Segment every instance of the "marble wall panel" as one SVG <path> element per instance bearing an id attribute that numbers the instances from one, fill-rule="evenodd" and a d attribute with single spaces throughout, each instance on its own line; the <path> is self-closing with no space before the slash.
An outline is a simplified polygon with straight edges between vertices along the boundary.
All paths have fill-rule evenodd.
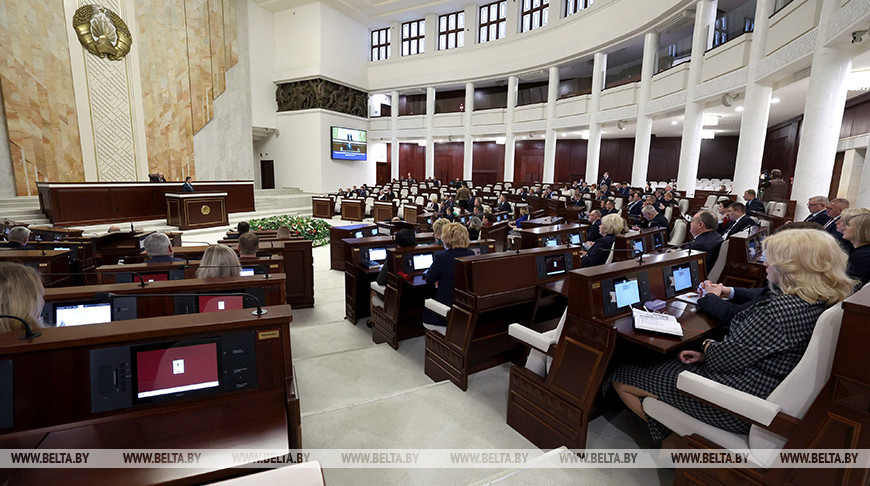
<path id="1" fill-rule="evenodd" d="M 213 97 L 216 98 L 222 94 L 226 88 L 226 81 L 225 77 L 226 63 L 224 37 L 223 0 L 208 0 L 211 53 L 211 59 L 213 83 Z"/>
<path id="2" fill-rule="evenodd" d="M 190 78 L 192 120 L 194 133 L 198 132 L 214 116 L 212 88 L 213 84 L 211 54 L 209 11 L 208 0 L 185 0 L 185 6 L 187 30 L 187 44 Z"/>

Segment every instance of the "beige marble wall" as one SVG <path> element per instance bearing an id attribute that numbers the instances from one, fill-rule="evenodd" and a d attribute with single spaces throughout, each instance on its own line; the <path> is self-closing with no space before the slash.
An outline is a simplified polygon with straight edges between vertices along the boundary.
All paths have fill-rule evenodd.
<path id="1" fill-rule="evenodd" d="M 212 72 L 209 12 L 208 0 L 185 0 L 185 6 L 187 29 L 187 43 L 190 77 L 192 121 L 194 133 L 198 132 L 214 116 L 212 88 L 213 84 Z"/>
<path id="2" fill-rule="evenodd" d="M 83 181 L 84 174 L 67 39 L 67 23 L 62 6 L 57 2 L 35 2 L 28 0 L 3 0 L 0 4 L 0 85 L 3 94 L 9 145 L 15 181 L 15 190 L 18 195 L 36 194 L 36 181 Z"/>

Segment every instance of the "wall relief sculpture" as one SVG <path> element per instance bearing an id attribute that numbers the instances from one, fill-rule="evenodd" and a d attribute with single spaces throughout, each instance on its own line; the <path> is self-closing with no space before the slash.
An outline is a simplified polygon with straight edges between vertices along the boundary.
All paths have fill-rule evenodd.
<path id="1" fill-rule="evenodd" d="M 317 79 L 281 84 L 276 91 L 276 99 L 279 111 L 292 111 L 319 108 L 348 114 L 360 117 L 367 117 L 367 107 L 368 97 L 366 93 L 353 88 L 319 78 Z"/>
<path id="2" fill-rule="evenodd" d="M 98 5 L 86 5 L 78 8 L 73 17 L 72 23 L 79 40 L 85 49 L 93 55 L 111 60 L 121 60 L 129 53 L 132 43 L 132 36 L 126 24 L 115 12 Z"/>

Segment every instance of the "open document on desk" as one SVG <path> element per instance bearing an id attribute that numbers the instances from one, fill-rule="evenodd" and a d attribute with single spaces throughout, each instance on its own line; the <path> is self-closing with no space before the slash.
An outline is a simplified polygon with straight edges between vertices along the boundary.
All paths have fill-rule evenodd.
<path id="1" fill-rule="evenodd" d="M 653 312 L 632 308 L 633 324 L 635 329 L 662 333 L 682 337 L 683 335 L 683 330 L 681 326 L 673 315 Z"/>

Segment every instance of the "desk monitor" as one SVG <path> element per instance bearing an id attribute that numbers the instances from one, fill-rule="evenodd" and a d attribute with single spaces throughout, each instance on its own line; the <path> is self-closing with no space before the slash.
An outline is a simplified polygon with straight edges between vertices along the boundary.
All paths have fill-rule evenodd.
<path id="1" fill-rule="evenodd" d="M 434 253 L 423 253 L 421 254 L 416 254 L 412 255 L 411 262 L 413 271 L 423 271 L 429 269 L 434 261 Z"/>
<path id="2" fill-rule="evenodd" d="M 256 307 L 257 302 L 265 306 L 265 292 L 263 287 L 228 290 L 224 292 L 204 292 L 193 295 L 178 295 L 174 297 L 174 306 L 176 315 L 239 309 Z M 251 296 L 231 295 L 229 294 L 244 293 L 251 294 Z"/>
<path id="3" fill-rule="evenodd" d="M 255 268 L 251 267 L 242 267 L 240 271 L 240 276 L 254 276 L 255 274 Z"/>
<path id="4" fill-rule="evenodd" d="M 237 296 L 233 295 L 229 296 L 221 295 L 210 295 L 206 296 L 199 296 L 197 301 L 198 307 L 200 313 L 228 310 L 238 310 L 244 308 L 243 300 L 243 296 Z"/>
<path id="5" fill-rule="evenodd" d="M 570 244 L 575 245 L 579 245 L 585 242 L 582 233 L 573 233 L 569 235 L 570 240 Z"/>
<path id="6" fill-rule="evenodd" d="M 220 341 L 216 339 L 209 339 L 182 345 L 178 343 L 136 346 L 131 348 L 133 389 L 135 393 L 134 403 L 149 403 L 166 398 L 176 398 L 221 388 Z"/>
<path id="7" fill-rule="evenodd" d="M 748 262 L 754 262 L 756 258 L 759 254 L 759 245 L 756 238 L 750 238 L 747 243 L 747 256 Z"/>
<path id="8" fill-rule="evenodd" d="M 639 253 L 645 253 L 643 239 L 639 238 L 638 239 L 632 240 L 631 243 L 632 248 L 634 251 L 635 255 Z"/>
<path id="9" fill-rule="evenodd" d="M 552 237 L 547 237 L 543 239 L 543 243 L 542 241 L 544 247 L 555 247 L 559 245 L 559 238 L 556 236 L 550 236 Z"/>
<path id="10" fill-rule="evenodd" d="M 363 238 L 364 236 L 363 231 L 356 231 L 354 234 L 354 238 Z"/>
<path id="11" fill-rule="evenodd" d="M 376 261 L 381 263 L 385 261 L 387 257 L 387 251 L 385 247 L 380 247 L 376 248 L 372 248 L 368 249 L 368 261 Z"/>
<path id="12" fill-rule="evenodd" d="M 547 279 L 565 274 L 573 269 L 573 261 L 570 252 L 551 255 L 542 255 L 536 257 L 536 262 L 538 277 L 539 280 Z"/>
<path id="13" fill-rule="evenodd" d="M 184 268 L 179 268 L 163 272 L 139 272 L 139 274 L 146 283 L 161 281 L 176 280 L 184 280 Z M 132 273 L 125 272 L 115 274 L 115 279 L 116 283 L 136 283 L 140 282 L 139 277 Z"/>
<path id="14" fill-rule="evenodd" d="M 666 297 L 671 298 L 683 293 L 689 292 L 697 288 L 701 282 L 699 274 L 699 269 L 697 259 L 689 262 L 676 265 L 662 267 L 663 277 L 665 284 Z"/>
<path id="15" fill-rule="evenodd" d="M 66 327 L 111 322 L 112 318 L 112 307 L 110 302 L 101 302 L 99 303 L 84 304 L 62 305 L 55 308 L 55 319 L 56 327 Z"/>
<path id="16" fill-rule="evenodd" d="M 100 300 L 93 299 L 62 302 L 45 302 L 41 313 L 43 325 L 57 327 L 65 327 L 81 325 L 105 323 L 115 321 L 137 319 L 137 301 L 136 297 L 116 296 Z"/>
<path id="17" fill-rule="evenodd" d="M 625 311 L 629 310 L 630 306 L 651 300 L 649 278 L 647 272 L 644 271 L 637 274 L 630 275 L 604 280 L 601 283 L 603 308 L 605 317 L 611 317 Z"/>
<path id="18" fill-rule="evenodd" d="M 654 249 L 658 249 L 663 247 L 664 245 L 664 237 L 663 233 L 659 232 L 657 232 L 652 235 L 653 241 L 653 245 Z"/>

